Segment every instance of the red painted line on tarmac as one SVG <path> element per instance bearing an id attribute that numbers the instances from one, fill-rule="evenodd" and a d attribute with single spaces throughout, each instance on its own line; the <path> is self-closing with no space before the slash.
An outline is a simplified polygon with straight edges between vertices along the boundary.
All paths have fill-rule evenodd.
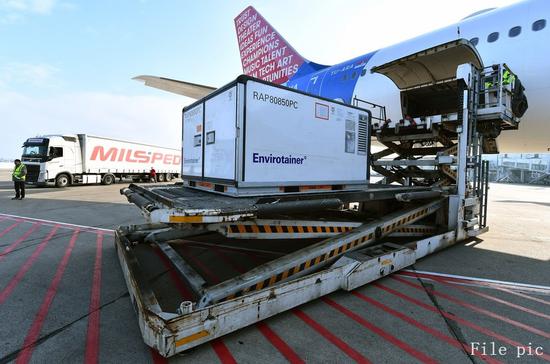
<path id="1" fill-rule="evenodd" d="M 236 361 L 227 347 L 224 343 L 220 338 L 213 340 L 211 344 L 211 345 L 213 349 L 217 355 L 222 364 L 234 364 L 238 363 Z"/>
<path id="2" fill-rule="evenodd" d="M 292 348 L 264 322 L 259 322 L 255 325 L 261 333 L 289 362 L 294 363 L 305 363 Z M 218 249 L 214 248 L 213 251 L 217 256 L 232 267 L 236 272 L 243 273 L 247 271 L 246 269 L 236 262 L 234 262 L 228 256 Z"/>
<path id="3" fill-rule="evenodd" d="M 164 265 L 168 271 L 172 281 L 175 285 L 181 296 L 185 300 L 189 300 L 194 296 L 191 292 L 185 285 L 182 279 L 179 277 L 174 268 L 167 258 L 159 249 L 155 247 L 154 251 L 161 260 Z M 154 349 L 150 348 L 152 359 L 154 364 L 164 364 L 168 363 L 168 359 L 162 356 Z"/>
<path id="4" fill-rule="evenodd" d="M 255 264 L 262 265 L 272 260 L 272 259 L 267 258 L 265 257 L 263 258 L 252 252 L 247 251 L 243 251 L 242 254 L 245 255 L 255 262 Z"/>
<path id="5" fill-rule="evenodd" d="M 191 253 L 192 254 L 186 254 L 186 257 L 194 262 L 195 264 L 204 275 L 208 276 L 211 281 L 216 283 L 220 282 L 220 281 L 219 277 L 215 274 L 205 265 L 199 260 Z M 188 248 L 190 247 L 184 247 L 184 250 L 188 251 L 189 249 Z"/>
<path id="6" fill-rule="evenodd" d="M 435 307 L 424 303 L 416 299 L 383 285 L 378 282 L 373 282 L 372 285 L 394 295 L 412 303 L 427 310 L 443 316 L 473 329 L 485 335 L 490 336 L 500 341 L 515 347 L 528 349 L 528 346 L 488 329 L 484 328 L 473 323 L 454 314 L 439 310 Z M 538 357 L 550 362 L 550 355 L 544 354 Z"/>
<path id="7" fill-rule="evenodd" d="M 34 263 L 58 229 L 56 225 L 41 242 L 37 247 L 33 253 L 25 262 L 21 267 L 17 273 L 10 281 L 6 287 L 0 292 L 0 306 L 12 292 L 21 280 L 25 274 L 30 268 Z"/>
<path id="8" fill-rule="evenodd" d="M 520 297 L 540 303 L 548 305 L 550 305 L 550 302 L 540 298 L 529 296 L 529 295 L 518 292 L 513 291 L 505 288 L 499 287 L 495 287 L 495 289 Z"/>
<path id="9" fill-rule="evenodd" d="M 0 238 L 6 234 L 17 226 L 23 222 L 21 221 L 17 221 L 10 226 L 6 228 L 1 232 L 0 233 Z M 2 221 L 6 218 L 2 218 L 1 221 Z"/>
<path id="10" fill-rule="evenodd" d="M 43 301 L 23 343 L 23 350 L 20 351 L 15 362 L 18 364 L 28 363 L 30 360 L 35 346 L 34 345 L 39 337 L 41 329 L 49 311 L 49 309 L 57 292 L 58 287 L 69 260 L 79 234 L 79 230 L 75 230 L 71 238 L 60 263 L 59 263 L 54 276 Z"/>
<path id="11" fill-rule="evenodd" d="M 182 299 L 187 300 L 193 300 L 193 294 L 188 288 L 173 266 L 165 255 L 157 248 L 153 249 L 157 255 L 161 260 L 163 264 L 167 269 L 171 278 L 171 279 L 180 293 Z"/>
<path id="12" fill-rule="evenodd" d="M 305 363 L 293 350 L 293 349 L 264 322 L 259 322 L 255 324 L 259 330 L 270 343 L 288 360 L 292 363 Z M 233 262 L 227 255 L 220 251 L 214 248 L 215 255 L 216 254 L 223 260 L 228 264 L 232 266 L 237 272 L 242 273 L 246 272 L 247 270 L 239 264 L 237 262 Z"/>
<path id="13" fill-rule="evenodd" d="M 247 271 L 241 265 L 237 263 L 230 259 L 227 255 L 223 253 L 217 248 L 213 248 L 212 250 L 216 256 L 220 258 L 222 260 L 227 264 L 231 266 L 234 270 L 240 273 L 244 273 Z"/>
<path id="14" fill-rule="evenodd" d="M 166 364 L 169 362 L 168 359 L 160 355 L 155 349 L 151 348 L 150 349 L 150 350 L 152 358 L 154 364 Z"/>
<path id="15" fill-rule="evenodd" d="M 530 314 L 550 320 L 550 316 L 540 312 L 513 303 L 490 295 L 485 293 L 479 292 L 469 288 L 447 282 L 446 280 L 439 277 L 432 276 L 426 277 L 426 275 L 419 273 L 417 274 L 409 272 L 396 273 L 396 274 L 411 277 L 429 278 L 445 285 L 461 291 L 465 292 L 485 298 L 492 301 L 500 303 L 509 307 L 511 307 Z"/>
<path id="16" fill-rule="evenodd" d="M 514 326 L 550 339 L 550 333 L 544 331 L 523 323 L 517 321 L 503 316 L 469 303 L 465 302 L 461 300 L 446 294 L 429 289 L 431 293 L 439 297 L 441 297 L 471 310 L 484 315 L 512 325 Z M 421 291 L 423 291 L 428 288 L 423 287 L 422 285 L 411 282 L 403 278 L 392 275 L 390 278 L 398 281 L 409 286 Z"/>
<path id="17" fill-rule="evenodd" d="M 40 223 L 36 223 L 31 226 L 29 230 L 28 230 L 14 242 L 4 249 L 0 254 L 0 261 L 2 261 L 5 257 L 8 254 L 12 251 L 21 243 L 27 239 L 41 224 Z M 17 226 L 20 222 L 18 222 L 8 228 L 9 230 L 9 228 Z"/>
<path id="18" fill-rule="evenodd" d="M 341 340 L 324 327 L 307 315 L 306 313 L 299 309 L 292 310 L 292 312 L 303 321 L 329 341 L 354 360 L 359 363 L 370 363 L 368 359 L 355 350 L 350 346 Z M 276 335 L 265 323 L 259 321 L 256 325 L 268 340 L 280 351 L 276 344 L 278 341 L 288 347 L 284 341 L 277 336 L 273 341 L 262 330 L 262 326 L 267 328 Z M 235 267 L 235 270 L 242 273 L 247 271 L 236 263 L 232 263 L 228 257 L 224 258 L 228 263 Z M 288 360 L 292 360 L 282 352 L 281 352 Z M 224 254 L 220 252 L 221 256 L 225 256 Z"/>
<path id="19" fill-rule="evenodd" d="M 269 341 L 290 363 L 305 363 L 288 344 L 286 344 L 265 322 L 260 322 L 256 324 L 256 325 L 259 330 Z"/>
<path id="20" fill-rule="evenodd" d="M 265 338 L 288 360 L 292 363 L 304 363 L 302 359 L 296 354 L 290 346 L 285 342 L 264 322 L 257 322 L 256 326 Z M 228 264 L 230 264 L 237 272 L 245 272 L 246 270 L 235 262 L 234 263 L 222 252 L 214 248 L 213 251 L 217 255 Z M 190 257 L 201 270 L 212 278 L 216 282 L 220 282 L 221 280 L 216 274 L 211 271 L 191 255 Z"/>
<path id="21" fill-rule="evenodd" d="M 332 300 L 324 296 L 321 300 L 322 300 L 329 305 L 352 319 L 363 326 L 370 330 L 402 350 L 424 363 L 437 363 L 437 361 L 429 356 L 415 349 L 404 342 L 373 324 L 368 321 L 362 317 L 349 310 Z"/>
<path id="22" fill-rule="evenodd" d="M 235 359 L 221 338 L 219 338 L 211 342 L 212 348 L 222 363 L 237 363 Z M 174 270 L 171 263 L 169 262 L 168 258 L 162 260 L 166 267 L 173 273 L 172 278 L 176 281 L 180 281 L 180 284 L 175 283 L 182 295 L 187 294 L 191 295 L 191 292 L 186 288 L 181 280 L 182 279 Z M 215 281 L 219 281 L 218 277 L 211 272 L 199 262 L 191 255 L 189 258 L 199 265 L 202 265 L 212 276 Z M 164 255 L 163 254 L 159 252 L 160 255 Z"/>
<path id="23" fill-rule="evenodd" d="M 400 312 L 393 309 L 382 303 L 353 290 L 352 294 L 364 301 L 392 315 L 441 340 L 457 348 L 461 349 L 463 348 L 468 354 L 472 351 L 470 347 L 464 343 L 459 343 L 456 339 L 442 333 L 432 328 L 427 326 L 416 320 Z M 488 363 L 502 363 L 486 355 L 482 355 L 478 350 L 472 352 Z"/>
<path id="24" fill-rule="evenodd" d="M 352 359 L 358 363 L 365 364 L 371 363 L 368 359 L 333 334 L 323 326 L 314 320 L 304 312 L 300 309 L 296 309 L 292 311 L 292 312 L 309 326 L 338 348 Z"/>
<path id="25" fill-rule="evenodd" d="M 93 275 L 91 296 L 89 308 L 89 312 L 86 341 L 85 362 L 87 364 L 98 363 L 99 356 L 100 334 L 100 295 L 101 281 L 102 259 L 103 232 L 98 232 L 96 242 L 96 253 L 93 271 Z"/>

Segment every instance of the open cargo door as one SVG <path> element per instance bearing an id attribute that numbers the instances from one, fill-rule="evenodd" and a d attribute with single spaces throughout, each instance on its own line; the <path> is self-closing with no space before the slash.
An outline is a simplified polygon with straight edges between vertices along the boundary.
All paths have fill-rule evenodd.
<path id="1" fill-rule="evenodd" d="M 433 47 L 372 68 L 371 73 L 380 73 L 390 78 L 396 85 L 401 90 L 409 89 L 414 87 L 432 85 L 442 82 L 453 80 L 456 76 L 457 66 L 466 63 L 471 63 L 479 69 L 483 69 L 483 64 L 480 56 L 473 45 L 468 41 L 464 39 L 459 39 Z"/>
<path id="2" fill-rule="evenodd" d="M 407 116 L 414 118 L 432 115 L 442 115 L 455 112 L 460 91 L 456 81 L 458 65 L 469 63 L 481 70 L 483 66 L 482 60 L 473 45 L 465 39 L 460 39 L 438 45 L 372 68 L 370 72 L 383 74 L 392 80 L 401 91 L 401 104 L 403 119 Z"/>

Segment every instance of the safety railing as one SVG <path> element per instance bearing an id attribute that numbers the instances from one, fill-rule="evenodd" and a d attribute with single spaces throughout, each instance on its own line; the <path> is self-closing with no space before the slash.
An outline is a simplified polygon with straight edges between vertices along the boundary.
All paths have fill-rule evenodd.
<path id="1" fill-rule="evenodd" d="M 355 106 L 371 110 L 371 114 L 372 124 L 376 127 L 375 123 L 381 126 L 386 123 L 386 110 L 385 106 L 380 105 L 358 98 L 354 96 L 352 101 L 352 105 Z"/>

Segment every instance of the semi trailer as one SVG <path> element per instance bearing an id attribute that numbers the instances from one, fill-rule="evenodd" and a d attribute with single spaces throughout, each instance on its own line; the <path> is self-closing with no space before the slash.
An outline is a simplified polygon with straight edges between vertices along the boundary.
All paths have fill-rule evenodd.
<path id="1" fill-rule="evenodd" d="M 93 184 L 100 183 L 106 185 L 114 184 L 117 179 L 130 178 L 135 182 L 148 181 L 151 168 L 155 168 L 158 182 L 170 181 L 180 175 L 181 161 L 181 150 L 140 143 L 83 134 L 67 135 L 57 134 L 40 136 L 27 139 L 23 144 L 22 160 L 27 167 L 27 174 L 26 183 L 40 185 L 54 185 L 58 187 L 81 184 Z"/>
<path id="2" fill-rule="evenodd" d="M 369 142 L 363 162 L 384 178 L 373 184 L 367 172 L 361 181 L 353 179 L 355 173 L 363 174 L 365 170 L 355 164 L 357 170 L 341 173 L 339 165 L 350 161 L 346 155 L 346 141 L 351 142 L 345 118 L 331 118 L 331 102 L 340 103 L 250 78 L 238 78 L 235 105 L 212 118 L 205 117 L 210 100 L 230 101 L 226 91 L 236 85 L 232 83 L 183 111 L 184 152 L 218 138 L 205 136 L 210 130 L 208 120 L 227 120 L 225 126 L 232 134 L 224 134 L 236 147 L 227 157 L 233 160 L 230 178 L 214 178 L 205 174 L 205 152 L 196 153 L 202 160 L 183 161 L 184 183 L 159 186 L 131 185 L 120 192 L 146 216 L 147 224 L 118 227 L 115 233 L 115 246 L 144 341 L 164 356 L 171 356 L 340 289 L 349 291 L 411 265 L 423 257 L 487 231 L 488 164 L 481 157 L 483 153 L 498 153 L 498 135 L 518 129 L 521 120 L 513 104 L 525 101 L 518 76 L 505 64 L 484 65 L 474 46 L 460 38 L 384 64 L 370 70 L 387 76 L 400 88 L 404 111 L 403 120 L 392 124 L 385 116 L 384 107 L 354 97 L 351 112 L 367 117 Z M 296 166 L 292 163 L 280 165 L 264 164 L 252 175 L 257 183 L 247 184 L 247 169 L 255 154 L 279 156 L 283 133 L 289 134 L 289 154 L 295 148 L 306 154 L 295 138 L 315 146 L 309 153 L 325 158 L 335 146 L 336 159 L 321 163 L 306 173 L 290 173 Z M 308 98 L 304 103 L 315 116 L 317 103 L 329 105 L 327 121 L 313 121 L 305 114 L 288 124 L 284 111 L 292 103 L 257 100 L 255 117 L 248 119 L 249 94 L 259 83 L 264 93 L 289 101 Z M 310 123 L 335 123 L 331 134 L 316 130 L 299 131 Z M 186 138 L 186 123 L 194 119 L 193 137 Z M 264 131 L 249 134 L 247 130 L 253 122 Z M 384 149 L 373 153 L 369 141 L 381 144 Z M 513 75 L 512 82 L 504 82 L 504 73 Z M 185 112 L 203 113 L 195 119 Z"/>

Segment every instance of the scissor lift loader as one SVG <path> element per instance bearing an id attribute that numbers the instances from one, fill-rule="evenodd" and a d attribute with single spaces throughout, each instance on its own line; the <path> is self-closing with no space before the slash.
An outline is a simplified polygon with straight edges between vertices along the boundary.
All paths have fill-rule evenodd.
<path id="1" fill-rule="evenodd" d="M 236 197 L 177 185 L 161 186 L 130 186 L 120 191 L 139 207 L 149 224 L 120 227 L 116 232 L 116 247 L 145 342 L 165 356 L 173 355 L 340 289 L 351 290 L 415 263 L 419 259 L 462 240 L 487 232 L 488 165 L 481 160 L 483 148 L 496 153 L 496 138 L 502 130 L 518 128 L 519 119 L 511 105 L 523 96 L 513 82 L 520 82 L 515 75 L 511 83 L 505 84 L 502 79 L 504 71 L 511 72 L 505 64 L 485 68 L 474 47 L 465 40 L 457 40 L 407 56 L 371 69 L 390 77 L 401 90 L 404 120 L 392 122 L 383 117 L 371 121 L 372 140 L 387 148 L 371 155 L 371 167 L 383 177 L 382 181 L 357 190 L 303 191 L 299 189 L 255 196 Z M 228 259 L 216 261 L 211 253 L 221 250 L 235 254 L 231 260 L 242 263 L 241 269 L 228 269 Z M 177 273 L 180 285 L 165 279 L 166 271 L 161 262 Z M 379 107 L 355 98 L 356 106 Z M 488 76 L 494 79 L 490 90 L 485 87 Z M 490 98 L 495 102 L 479 103 Z"/>

